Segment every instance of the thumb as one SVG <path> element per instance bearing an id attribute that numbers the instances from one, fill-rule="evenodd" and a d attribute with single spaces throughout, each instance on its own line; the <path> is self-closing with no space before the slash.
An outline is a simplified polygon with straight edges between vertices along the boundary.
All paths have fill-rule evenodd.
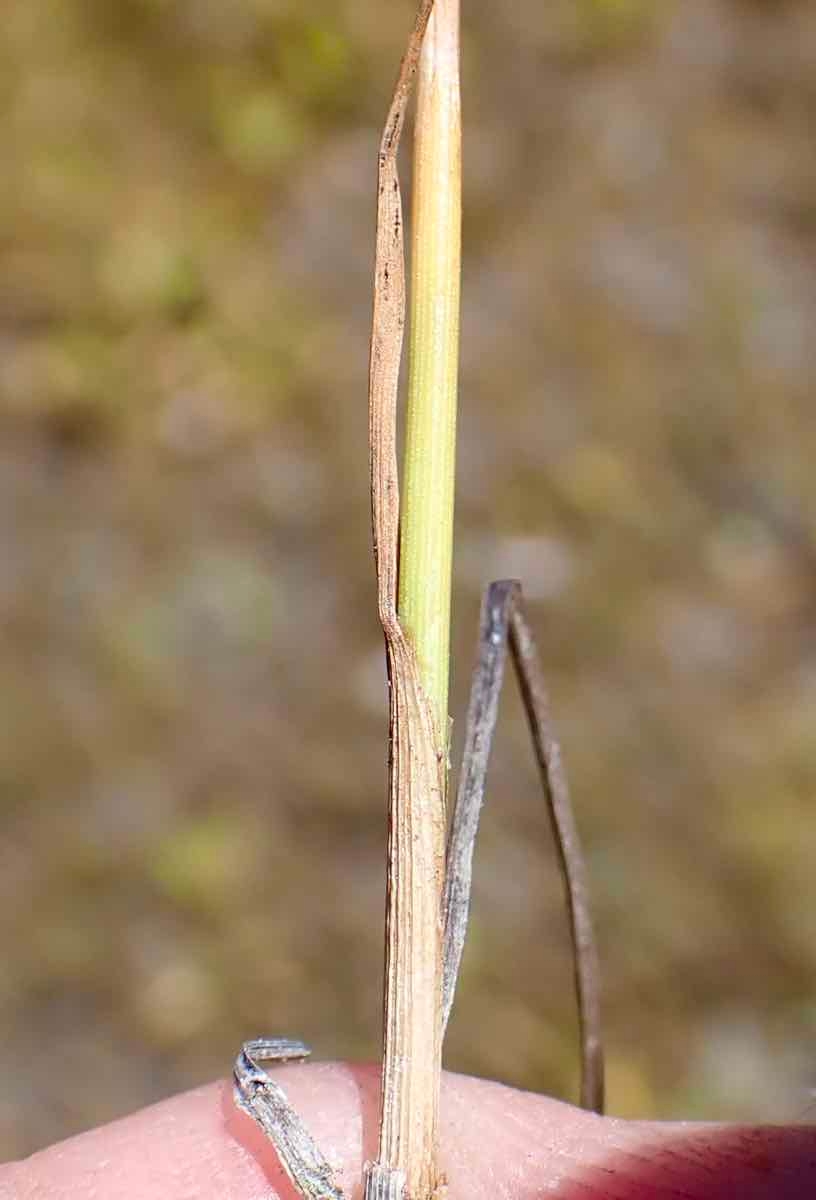
<path id="1" fill-rule="evenodd" d="M 555 1200 L 697 1200 L 797 1200 L 816 1193 L 816 1128 L 807 1126 L 751 1127 L 626 1122 L 594 1116 L 547 1098 L 464 1077 L 446 1075 L 442 1095 L 442 1168 L 449 1183 L 449 1200 L 529 1200 L 546 1196 Z M 143 1200 L 296 1200 L 272 1147 L 250 1119 L 235 1110 L 228 1084 L 216 1084 L 182 1095 L 41 1152 L 26 1161 L 0 1169 L 0 1200 Z M 349 1200 L 360 1200 L 363 1163 L 375 1154 L 378 1113 L 379 1070 L 346 1064 L 288 1066 L 270 1072 L 284 1088 L 327 1159 L 338 1167 L 338 1179 Z"/>

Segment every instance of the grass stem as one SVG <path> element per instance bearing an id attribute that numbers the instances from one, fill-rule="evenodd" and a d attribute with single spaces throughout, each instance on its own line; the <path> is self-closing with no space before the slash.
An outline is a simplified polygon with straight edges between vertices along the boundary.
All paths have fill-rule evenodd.
<path id="1" fill-rule="evenodd" d="M 459 326 L 461 233 L 461 116 L 459 86 L 459 0 L 436 0 L 428 25 L 420 58 L 414 142 L 409 361 L 402 499 L 398 612 L 417 655 L 421 680 L 428 695 L 438 730 L 440 750 L 447 751 L 450 620 Z"/>

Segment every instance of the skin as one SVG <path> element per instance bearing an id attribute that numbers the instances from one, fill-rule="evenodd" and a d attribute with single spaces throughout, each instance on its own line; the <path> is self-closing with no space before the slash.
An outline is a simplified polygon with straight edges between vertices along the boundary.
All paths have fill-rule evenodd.
<path id="1" fill-rule="evenodd" d="M 449 1184 L 448 1200 L 545 1200 L 757 1200 L 802 1200 L 816 1194 L 816 1126 L 751 1127 L 627 1122 L 594 1116 L 553 1100 L 471 1078 L 447 1075 L 442 1088 L 441 1162 Z M 296 1194 L 279 1167 L 275 1152 L 251 1120 L 233 1108 L 230 1085 L 219 1083 L 176 1097 L 0 1169 L 0 1200 L 221 1200 L 296 1200 Z M 345 1194 L 352 1200 L 360 1198 L 362 1165 L 375 1149 L 378 1113 L 379 1069 L 345 1064 L 288 1065 L 269 1072 L 281 1082 L 329 1160 L 336 1165 Z"/>

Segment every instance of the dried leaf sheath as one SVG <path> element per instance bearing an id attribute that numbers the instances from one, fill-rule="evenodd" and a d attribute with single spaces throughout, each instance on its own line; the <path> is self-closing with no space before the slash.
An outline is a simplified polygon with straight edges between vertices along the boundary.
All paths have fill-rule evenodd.
<path id="1" fill-rule="evenodd" d="M 438 1185 L 436 1161 L 441 1042 L 442 896 L 445 848 L 444 765 L 436 749 L 440 742 L 427 697 L 420 682 L 415 654 L 401 627 L 396 612 L 399 500 L 396 437 L 397 388 L 405 322 L 405 277 L 402 211 L 396 156 L 409 94 L 433 0 L 422 3 L 400 72 L 382 138 L 379 157 L 374 303 L 369 386 L 372 512 L 379 615 L 386 641 L 390 697 L 389 816 L 382 1104 L 378 1160 L 365 1181 L 368 1199 L 398 1194 L 404 1183 L 407 1196 L 418 1200 L 433 1195 Z"/>

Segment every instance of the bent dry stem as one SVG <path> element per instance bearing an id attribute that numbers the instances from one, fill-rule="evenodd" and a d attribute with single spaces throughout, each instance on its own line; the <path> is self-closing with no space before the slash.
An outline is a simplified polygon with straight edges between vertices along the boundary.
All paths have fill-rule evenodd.
<path id="1" fill-rule="evenodd" d="M 245 1043 L 236 1060 L 233 1071 L 235 1100 L 237 1107 L 255 1120 L 275 1147 L 279 1160 L 289 1178 L 301 1195 L 309 1200 L 342 1200 L 342 1192 L 334 1181 L 332 1168 L 322 1154 L 300 1118 L 289 1102 L 282 1088 L 261 1068 L 261 1063 L 272 1061 L 281 1063 L 306 1060 L 312 1052 L 302 1042 L 285 1039 L 260 1038 Z"/>

